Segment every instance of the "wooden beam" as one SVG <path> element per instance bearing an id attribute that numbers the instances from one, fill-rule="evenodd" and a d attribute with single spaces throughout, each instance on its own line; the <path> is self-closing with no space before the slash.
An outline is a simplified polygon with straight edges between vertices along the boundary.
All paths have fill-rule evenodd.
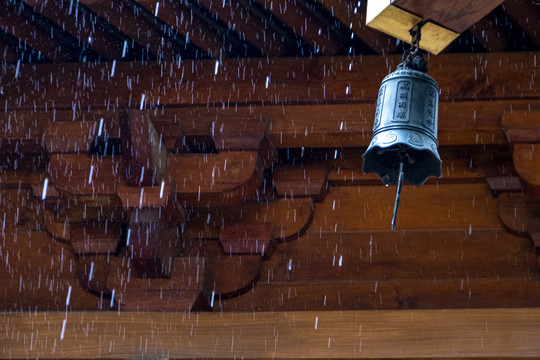
<path id="1" fill-rule="evenodd" d="M 471 228 L 500 229 L 500 225 L 497 212 L 496 201 L 492 196 L 486 184 L 463 184 L 425 185 L 418 188 L 411 186 L 405 185 L 401 196 L 400 211 L 397 218 L 396 229 L 466 229 Z M 317 204 L 317 210 L 309 231 L 320 232 L 379 230 L 386 230 L 390 228 L 394 198 L 394 188 L 379 186 L 348 186 L 344 187 L 332 187 L 322 203 Z"/>
<path id="2" fill-rule="evenodd" d="M 321 233 L 310 230 L 303 236 L 278 248 L 271 259 L 264 263 L 261 271 L 263 275 L 272 274 L 261 279 L 261 285 L 295 285 L 321 283 L 334 284 L 348 281 L 373 283 L 377 281 L 400 282 L 435 282 L 453 280 L 463 281 L 481 279 L 495 282 L 509 278 L 530 277 L 530 281 L 537 281 L 540 271 L 534 257 L 531 240 L 515 236 L 504 230 L 487 230 L 471 228 L 470 232 L 462 229 L 450 230 L 346 231 L 334 233 Z M 436 297 L 436 293 L 425 291 L 421 297 L 425 300 Z M 369 293 L 377 293 L 374 288 Z M 253 295 L 258 297 L 256 289 Z"/>
<path id="3" fill-rule="evenodd" d="M 220 35 L 216 33 L 195 15 L 193 15 L 191 7 L 181 2 L 169 0 L 162 0 L 158 1 L 150 0 L 136 0 L 138 4 L 145 8 L 153 14 L 157 14 L 156 16 L 184 36 L 184 38 L 215 58 L 220 59 L 230 54 L 227 44 Z"/>
<path id="4" fill-rule="evenodd" d="M 473 35 L 487 50 L 492 52 L 503 51 L 509 47 L 511 41 L 507 33 L 504 28 L 501 28 L 501 24 L 496 24 L 494 18 L 489 14 L 481 19 L 468 29 Z"/>
<path id="5" fill-rule="evenodd" d="M 328 27 L 320 22 L 312 15 L 308 9 L 302 6 L 299 2 L 288 0 L 271 1 L 267 0 L 257 0 L 265 9 L 271 13 L 278 19 L 291 29 L 299 36 L 308 42 L 313 48 L 315 54 L 334 55 L 340 51 L 341 45 L 339 41 Z"/>
<path id="6" fill-rule="evenodd" d="M 282 42 L 281 37 L 268 23 L 251 13 L 250 6 L 245 6 L 242 2 L 235 0 L 219 4 L 210 0 L 196 0 L 209 11 L 214 14 L 215 18 L 228 24 L 231 30 L 239 33 L 240 37 L 248 41 L 261 50 L 265 54 L 272 57 L 282 55 L 285 51 L 284 42 Z"/>
<path id="7" fill-rule="evenodd" d="M 0 332 L 0 343 L 5 344 L 2 350 L 5 356 L 16 358 L 30 357 L 51 358 L 84 358 L 110 356 L 129 358 L 144 354 L 149 356 L 166 354 L 172 358 L 179 357 L 236 358 L 303 358 L 307 356 L 334 358 L 468 358 L 526 358 L 540 353 L 539 336 L 540 309 L 493 309 L 469 310 L 310 312 L 293 312 L 214 314 L 104 312 L 100 313 L 54 313 L 2 314 L 2 321 L 9 330 Z"/>
<path id="8" fill-rule="evenodd" d="M 165 65 L 156 62 L 142 63 L 117 63 L 113 75 L 112 65 L 103 63 L 67 64 L 60 71 L 55 65 L 20 65 L 19 76 L 15 78 L 16 66 L 3 67 L 1 73 L 4 92 L 0 97 L 0 101 L 8 111 L 53 108 L 58 109 L 89 108 L 103 109 L 108 106 L 131 107 L 152 107 L 158 103 L 166 106 L 181 105 L 185 107 L 206 106 L 235 107 L 232 105 L 269 104 L 279 105 L 290 104 L 373 103 L 376 99 L 381 80 L 402 61 L 400 55 L 382 59 L 378 56 L 367 56 L 352 58 L 340 57 L 228 59 L 218 64 L 216 73 L 216 60 L 183 61 L 179 64 L 170 62 Z M 441 90 L 440 101 L 465 101 L 517 99 L 531 100 L 540 98 L 540 90 L 534 84 L 534 77 L 537 71 L 535 59 L 540 55 L 536 52 L 521 53 L 455 54 L 441 55 L 430 59 L 430 74 L 438 83 Z"/>
<path id="9" fill-rule="evenodd" d="M 503 2 L 505 0 L 483 0 L 475 1 L 474 4 L 461 5 L 457 6 L 449 2 L 442 0 L 438 1 L 418 0 L 398 0 L 391 2 L 396 6 L 421 17 L 425 21 L 429 20 L 459 33 L 463 32 L 478 21 Z"/>
<path id="10" fill-rule="evenodd" d="M 274 201 L 248 202 L 240 205 L 224 208 L 210 208 L 212 209 L 199 208 L 188 214 L 188 220 L 185 226 L 185 236 L 188 240 L 188 247 L 198 247 L 199 240 L 204 239 L 218 239 L 220 230 L 223 226 L 232 225 L 239 222 L 252 223 L 259 223 L 270 222 L 275 224 L 276 229 L 275 233 L 276 239 L 281 242 L 292 241 L 302 236 L 309 227 L 313 218 L 314 212 L 314 204 L 312 198 L 300 198 L 290 199 L 291 198 Z"/>
<path id="11" fill-rule="evenodd" d="M 523 181 L 526 189 L 534 196 L 538 199 L 540 199 L 540 155 L 537 150 L 540 144 L 519 143 L 514 145 L 513 154 L 514 166 L 516 171 Z"/>
<path id="12" fill-rule="evenodd" d="M 183 206 L 226 206 L 237 205 L 257 196 L 259 188 L 262 184 L 264 167 L 260 158 L 256 152 L 225 152 L 217 154 L 197 154 L 168 157 L 168 172 L 166 178 L 167 183 L 176 183 L 175 190 L 178 194 L 178 199 Z"/>
<path id="13" fill-rule="evenodd" d="M 506 0 L 504 3 L 505 12 L 509 15 L 538 46 L 540 46 L 540 30 L 539 26 L 540 22 L 540 7 L 533 5 L 530 1 L 524 0 Z"/>
<path id="14" fill-rule="evenodd" d="M 531 109 L 528 111 L 524 110 L 510 111 L 505 111 L 503 115 L 501 124 L 509 143 L 540 143 L 540 111 Z"/>
<path id="15" fill-rule="evenodd" d="M 507 230 L 519 236 L 528 237 L 529 233 L 530 224 L 534 218 L 540 217 L 540 201 L 537 199 L 527 194 L 521 193 L 508 193 L 499 195 L 497 203 L 499 218 Z"/>
<path id="16" fill-rule="evenodd" d="M 163 33 L 158 30 L 153 24 L 147 21 L 130 6 L 129 3 L 123 0 L 110 0 L 105 1 L 99 0 L 83 0 L 81 3 L 133 39 L 144 48 L 148 51 L 159 57 L 173 59 L 175 55 L 181 53 L 181 49 Z"/>
<path id="17" fill-rule="evenodd" d="M 22 0 L 28 5 L 38 12 L 49 19 L 78 40 L 107 59 L 112 60 L 117 59 L 121 59 L 123 54 L 123 43 L 117 38 L 113 36 L 100 26 L 93 21 L 86 10 L 79 7 L 75 10 L 65 1 L 26 0 Z M 92 26 L 83 26 L 87 22 L 92 22 Z M 75 12 L 79 12 L 78 16 L 74 16 Z M 78 3 L 72 6 L 78 7 Z"/>
<path id="18" fill-rule="evenodd" d="M 367 2 L 364 1 L 360 2 L 333 0 L 316 0 L 324 7 L 349 30 L 357 36 L 376 53 L 381 54 L 386 54 L 394 52 L 397 47 L 397 40 L 383 33 L 366 26 L 366 17 Z"/>
<path id="19" fill-rule="evenodd" d="M 170 151 L 176 152 L 183 135 L 195 134 L 213 139 L 217 150 L 257 150 L 262 153 L 265 166 L 275 158 L 271 145 L 280 148 L 320 147 L 324 148 L 365 147 L 370 143 L 375 107 L 371 104 L 329 104 L 325 105 L 277 105 L 198 108 L 166 108 L 157 112 L 151 111 L 149 115 L 164 144 Z M 522 128 L 521 134 L 530 137 L 537 132 L 530 128 L 536 110 L 540 110 L 540 100 L 512 100 L 443 102 L 439 103 L 439 122 L 438 137 L 440 145 L 486 145 L 507 143 L 501 127 L 501 116 L 503 112 L 516 113 L 511 117 L 522 122 L 516 123 L 502 119 L 508 135 L 511 127 Z M 118 112 L 97 110 L 85 111 L 60 110 L 36 113 L 32 111 L 18 110 L 0 114 L 0 125 L 5 131 L 0 138 L 0 152 L 10 153 L 16 150 L 27 152 L 43 151 L 43 133 L 50 122 L 93 121 L 99 122 L 104 117 L 103 128 L 104 138 L 120 139 Z M 265 119 L 260 129 L 250 127 L 254 119 Z M 250 134 L 249 141 L 243 141 L 246 133 Z M 527 116 L 524 120 L 520 120 L 521 116 Z"/>
<path id="20" fill-rule="evenodd" d="M 435 279 L 422 281 L 414 280 L 402 280 L 388 281 L 384 280 L 358 281 L 347 279 L 333 283 L 309 282 L 301 283 L 295 282 L 267 283 L 267 279 L 272 275 L 263 269 L 261 278 L 253 290 L 235 298 L 216 301 L 215 307 L 223 312 L 251 312 L 255 309 L 260 312 L 299 311 L 315 311 L 320 312 L 352 309 L 365 310 L 374 310 L 441 309 L 531 307 L 538 307 L 540 303 L 540 281 L 525 281 L 521 278 L 491 279 L 457 279 L 453 280 Z"/>
<path id="21" fill-rule="evenodd" d="M 31 47 L 49 59 L 54 62 L 65 62 L 71 59 L 70 49 L 58 39 L 43 31 L 41 28 L 31 21 L 18 14 L 16 10 L 12 9 L 12 5 L 6 3 L 1 6 L 5 7 L 0 15 L 0 29 L 23 41 Z"/>

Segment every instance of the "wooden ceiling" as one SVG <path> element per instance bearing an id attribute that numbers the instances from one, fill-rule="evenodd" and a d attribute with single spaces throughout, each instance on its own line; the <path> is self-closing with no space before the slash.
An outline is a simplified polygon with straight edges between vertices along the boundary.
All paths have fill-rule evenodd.
<path id="1" fill-rule="evenodd" d="M 0 48 L 7 63 L 45 63 L 119 61 L 146 61 L 174 59 L 214 59 L 256 57 L 306 57 L 317 56 L 390 54 L 403 52 L 403 43 L 365 26 L 366 1 L 330 0 L 228 0 L 219 1 L 205 0 L 160 1 L 139 0 L 3 0 L 0 6 Z M 534 51 L 540 49 L 540 8 L 530 0 L 507 0 L 466 31 L 447 48 L 445 52 Z"/>

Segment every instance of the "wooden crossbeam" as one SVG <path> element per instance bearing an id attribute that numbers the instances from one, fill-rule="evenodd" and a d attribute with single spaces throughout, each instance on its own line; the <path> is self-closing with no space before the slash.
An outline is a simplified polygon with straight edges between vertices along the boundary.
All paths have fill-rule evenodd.
<path id="1" fill-rule="evenodd" d="M 113 72 L 112 65 L 104 63 L 66 64 L 61 71 L 53 65 L 20 65 L 18 78 L 14 76 L 16 71 L 14 66 L 2 68 L 1 74 L 4 92 L 0 97 L 0 101 L 7 110 L 60 109 L 88 108 L 102 109 L 115 106 L 137 108 L 159 105 L 191 107 L 204 106 L 235 107 L 232 105 L 285 104 L 375 103 L 381 80 L 402 61 L 401 54 L 383 59 L 378 56 L 365 56 L 360 58 L 334 57 L 251 59 L 228 59 L 216 64 L 215 60 L 183 61 L 179 63 L 117 63 Z M 540 98 L 540 90 L 534 84 L 537 52 L 522 53 L 497 53 L 468 55 L 458 54 L 441 55 L 429 59 L 430 75 L 437 81 L 441 90 L 440 101 L 465 101 L 517 99 L 531 100 Z"/>
<path id="2" fill-rule="evenodd" d="M 145 356 L 192 357 L 223 358 L 303 358 L 307 356 L 334 358 L 475 358 L 527 358 L 540 353 L 539 336 L 540 309 L 483 309 L 477 310 L 369 311 L 332 312 L 292 312 L 217 314 L 153 313 L 110 312 L 106 313 L 57 313 L 1 314 L 2 320 L 8 330 L 0 332 L 0 343 L 4 343 L 3 354 L 15 358 L 31 357 L 50 358 L 84 358 L 110 356 L 129 358 Z"/>

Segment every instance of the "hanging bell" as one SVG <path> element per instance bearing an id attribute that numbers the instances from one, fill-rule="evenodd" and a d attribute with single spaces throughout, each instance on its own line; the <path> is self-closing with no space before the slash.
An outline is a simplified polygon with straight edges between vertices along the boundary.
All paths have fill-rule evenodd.
<path id="1" fill-rule="evenodd" d="M 385 77 L 379 90 L 376 108 L 372 141 L 363 156 L 363 171 L 366 173 L 375 172 L 387 186 L 398 182 L 392 229 L 394 228 L 401 187 L 403 180 L 420 187 L 430 176 L 440 177 L 442 173 L 442 163 L 438 153 L 437 132 L 438 108 L 438 87 L 434 79 L 427 75 L 427 63 L 420 55 L 410 56 L 398 66 L 397 70 Z"/>

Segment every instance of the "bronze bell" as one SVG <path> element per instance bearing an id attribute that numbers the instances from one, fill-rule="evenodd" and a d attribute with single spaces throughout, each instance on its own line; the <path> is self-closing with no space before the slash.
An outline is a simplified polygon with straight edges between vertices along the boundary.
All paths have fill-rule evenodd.
<path id="1" fill-rule="evenodd" d="M 392 229 L 394 229 L 395 221 L 403 179 L 416 186 L 421 186 L 429 176 L 441 177 L 442 173 L 442 163 L 438 152 L 437 131 L 438 109 L 438 87 L 434 79 L 427 75 L 427 62 L 419 55 L 409 57 L 398 66 L 397 70 L 385 77 L 379 90 L 376 108 L 372 141 L 363 156 L 363 169 L 365 173 L 375 172 L 387 186 L 398 182 Z"/>

